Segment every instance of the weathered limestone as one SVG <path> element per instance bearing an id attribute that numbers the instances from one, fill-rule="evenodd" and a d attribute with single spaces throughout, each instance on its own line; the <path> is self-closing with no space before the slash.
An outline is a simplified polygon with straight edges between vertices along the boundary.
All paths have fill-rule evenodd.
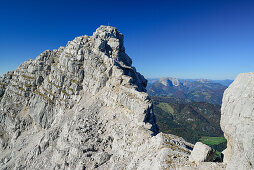
<path id="1" fill-rule="evenodd" d="M 243 73 L 237 76 L 235 80 L 224 93 L 222 106 L 221 125 L 222 129 L 227 140 L 227 148 L 224 152 L 224 161 L 228 162 L 227 169 L 230 170 L 235 170 L 239 169 L 244 170 L 254 169 L 254 150 L 253 152 L 254 144 L 254 108 L 254 73 L 253 72 L 249 73 Z"/>
<path id="2" fill-rule="evenodd" d="M 193 161 L 197 163 L 200 162 L 212 162 L 214 157 L 215 151 L 210 147 L 205 144 L 201 143 L 202 142 L 197 142 L 194 146 L 194 147 L 189 158 L 189 161 L 193 162 Z"/>

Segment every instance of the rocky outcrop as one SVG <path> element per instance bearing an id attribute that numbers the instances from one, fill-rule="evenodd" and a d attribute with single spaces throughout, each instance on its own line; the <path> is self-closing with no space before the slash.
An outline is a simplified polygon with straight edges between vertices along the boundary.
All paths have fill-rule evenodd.
<path id="1" fill-rule="evenodd" d="M 158 130 L 152 108 L 152 103 L 145 91 L 147 80 L 132 67 L 132 61 L 126 53 L 123 43 L 123 35 L 116 28 L 108 26 L 100 26 L 92 36 L 80 36 L 69 42 L 66 46 L 52 51 L 48 50 L 39 55 L 35 60 L 29 60 L 20 65 L 15 71 L 8 72 L 0 78 L 0 169 L 121 169 L 160 169 L 186 166 L 192 166 L 188 159 L 192 145 L 177 136 L 161 134 L 156 135 Z"/>
<path id="2" fill-rule="evenodd" d="M 53 51 L 48 50 L 39 55 L 35 60 L 29 60 L 20 65 L 16 70 L 7 73 L 0 78 L 0 170 L 20 169 L 96 169 L 184 169 L 224 169 L 225 164 L 206 163 L 196 164 L 188 161 L 193 145 L 174 135 L 159 133 L 153 112 L 152 103 L 145 90 L 147 81 L 136 70 L 132 65 L 132 61 L 126 53 L 123 43 L 123 36 L 116 28 L 108 26 L 100 26 L 92 36 L 79 36 L 65 46 Z"/>
<path id="3" fill-rule="evenodd" d="M 228 162 L 227 169 L 230 170 L 245 170 L 254 169 L 254 154 L 253 150 L 254 146 L 254 119 L 253 121 L 254 113 L 254 72 L 250 73 L 245 73 L 238 75 L 235 80 L 224 93 L 222 106 L 221 125 L 222 129 L 227 140 L 227 148 L 224 152 L 224 161 Z"/>
<path id="4" fill-rule="evenodd" d="M 216 150 L 214 150 L 210 147 L 205 144 L 201 143 L 202 142 L 197 142 L 194 146 L 194 147 L 189 158 L 189 161 L 193 162 L 193 161 L 197 163 L 202 162 L 212 162 L 214 157 L 215 151 Z"/>

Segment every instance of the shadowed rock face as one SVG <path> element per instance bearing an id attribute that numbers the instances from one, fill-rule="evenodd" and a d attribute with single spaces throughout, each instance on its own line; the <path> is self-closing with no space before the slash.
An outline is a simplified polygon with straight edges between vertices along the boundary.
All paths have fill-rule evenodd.
<path id="1" fill-rule="evenodd" d="M 250 73 L 246 73 L 240 74 L 224 93 L 222 106 L 221 125 L 222 129 L 227 140 L 227 148 L 224 152 L 225 156 L 224 158 L 225 162 L 228 162 L 227 168 L 228 170 L 241 169 L 254 169 L 254 154 L 253 150 L 254 146 L 254 119 L 253 121 L 254 113 L 254 72 Z"/>
<path id="2" fill-rule="evenodd" d="M 200 169 L 195 165 L 187 160 L 193 145 L 176 136 L 159 133 L 155 120 L 151 101 L 145 91 L 147 80 L 132 67 L 132 61 L 126 53 L 123 43 L 123 35 L 116 28 L 108 26 L 100 26 L 92 36 L 80 36 L 69 42 L 67 46 L 51 51 L 47 50 L 41 54 L 34 60 L 29 60 L 20 65 L 15 71 L 8 72 L 0 78 L 0 169 L 111 169 L 151 169 L 180 168 L 184 167 Z M 211 169 L 218 166 L 213 164 Z"/>

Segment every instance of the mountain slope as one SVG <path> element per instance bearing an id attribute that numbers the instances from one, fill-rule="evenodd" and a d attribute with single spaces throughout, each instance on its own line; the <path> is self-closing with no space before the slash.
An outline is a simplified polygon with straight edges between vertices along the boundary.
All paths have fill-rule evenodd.
<path id="1" fill-rule="evenodd" d="M 204 136 L 223 136 L 223 133 L 220 127 L 220 106 L 218 105 L 201 102 L 192 102 L 186 103 L 169 100 L 163 97 L 152 97 L 153 102 L 154 106 L 154 112 L 156 116 L 158 125 L 161 131 L 165 133 L 175 134 L 176 135 L 181 136 L 188 141 L 192 143 L 198 142 L 200 138 Z"/>

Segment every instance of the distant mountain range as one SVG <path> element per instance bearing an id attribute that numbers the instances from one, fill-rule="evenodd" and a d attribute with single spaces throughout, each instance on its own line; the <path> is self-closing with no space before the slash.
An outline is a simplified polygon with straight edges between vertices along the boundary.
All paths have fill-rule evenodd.
<path id="1" fill-rule="evenodd" d="M 215 104 L 221 104 L 224 90 L 225 90 L 230 83 L 232 83 L 232 80 L 219 80 L 197 79 L 176 79 L 178 78 L 166 77 L 168 78 L 152 79 L 148 79 L 148 82 L 147 91 L 150 96 L 166 96 L 171 97 L 197 102 L 205 102 Z"/>
<path id="2" fill-rule="evenodd" d="M 197 81 L 204 80 L 208 81 L 212 83 L 218 83 L 225 86 L 229 86 L 233 81 L 234 80 L 227 79 L 223 80 L 219 80 L 205 79 L 183 79 L 179 78 L 178 80 L 181 82 L 188 81 Z M 164 79 L 162 78 L 147 78 L 148 82 L 148 86 L 157 81 L 160 79 Z M 172 77 L 167 77 L 170 78 Z"/>

